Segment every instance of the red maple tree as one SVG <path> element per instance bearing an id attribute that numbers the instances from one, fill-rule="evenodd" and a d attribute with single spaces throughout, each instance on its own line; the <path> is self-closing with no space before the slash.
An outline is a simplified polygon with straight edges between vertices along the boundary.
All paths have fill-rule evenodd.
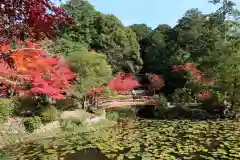
<path id="1" fill-rule="evenodd" d="M 126 94 L 130 92 L 136 87 L 140 86 L 139 82 L 137 81 L 131 73 L 119 72 L 113 80 L 111 80 L 107 86 L 109 88 L 118 92 L 122 94 Z"/>
<path id="2" fill-rule="evenodd" d="M 121 94 L 127 94 L 133 90 L 136 87 L 140 86 L 139 82 L 137 81 L 131 73 L 119 72 L 108 84 L 106 87 L 114 91 L 116 91 Z M 93 94 L 94 93 L 100 93 L 104 91 L 104 88 L 93 88 L 88 94 L 89 96 Z"/>
<path id="3" fill-rule="evenodd" d="M 16 50 L 11 49 L 10 45 L 0 45 L 0 51 L 1 55 L 0 60 L 0 81 L 6 89 L 10 89 L 17 93 L 21 96 L 28 94 L 44 94 L 50 96 L 51 98 L 58 99 L 64 98 L 64 95 L 69 88 L 72 80 L 77 76 L 73 73 L 71 71 L 65 63 L 61 61 L 60 57 L 52 58 L 47 57 L 46 51 L 41 50 L 39 45 L 29 42 L 18 42 Z"/>
<path id="4" fill-rule="evenodd" d="M 175 65 L 173 66 L 173 70 L 174 72 L 183 71 L 187 71 L 190 77 L 190 79 L 194 81 L 195 82 L 207 85 L 213 85 L 215 81 L 214 80 L 206 79 L 204 76 L 203 72 L 197 69 L 196 68 L 196 64 L 188 62 L 182 65 Z"/>
<path id="5" fill-rule="evenodd" d="M 149 73 L 145 74 L 147 75 L 148 79 L 150 82 L 150 84 L 148 86 L 149 89 L 153 90 L 157 90 L 161 89 L 164 85 L 164 80 L 162 76 L 160 75 Z"/>
<path id="6" fill-rule="evenodd" d="M 52 37 L 56 32 L 57 28 L 64 26 L 69 25 L 73 23 L 73 18 L 68 15 L 64 10 L 64 9 L 56 6 L 49 0 L 0 0 L 0 36 L 1 34 L 0 41 L 12 39 L 16 39 L 20 38 L 22 32 L 23 33 L 27 34 L 28 38 L 32 39 L 37 40 L 41 39 L 45 37 Z"/>
<path id="7" fill-rule="evenodd" d="M 203 72 L 197 69 L 196 68 L 197 65 L 193 63 L 188 62 L 182 65 L 177 65 L 173 66 L 173 71 L 175 72 L 182 71 L 186 71 L 188 73 L 190 80 L 196 83 L 207 86 L 211 86 L 214 85 L 215 81 L 212 79 L 206 79 L 204 76 Z M 197 98 L 200 100 L 205 100 L 211 97 L 212 95 L 212 94 L 211 90 L 207 89 L 203 89 L 197 93 Z"/>

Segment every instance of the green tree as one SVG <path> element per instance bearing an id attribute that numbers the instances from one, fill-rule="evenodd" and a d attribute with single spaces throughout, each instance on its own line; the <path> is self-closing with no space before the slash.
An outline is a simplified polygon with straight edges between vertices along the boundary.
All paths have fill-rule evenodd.
<path id="1" fill-rule="evenodd" d="M 216 72 L 215 76 L 216 82 L 214 89 L 216 93 L 217 92 L 221 95 L 226 95 L 228 96 L 223 99 L 219 99 L 219 101 L 228 100 L 226 101 L 231 102 L 232 108 L 233 109 L 234 109 L 238 108 L 240 95 L 239 89 L 240 91 L 240 69 L 239 71 L 240 65 L 240 47 L 239 42 L 228 41 L 228 42 L 221 43 L 221 45 L 219 45 L 219 55 L 217 59 L 218 63 L 212 69 Z M 211 58 L 216 60 L 216 56 Z"/>
<path id="2" fill-rule="evenodd" d="M 151 39 L 150 41 L 149 37 L 152 32 L 152 29 L 145 24 L 133 24 L 135 25 L 131 25 L 130 27 L 136 34 L 138 42 L 140 46 L 140 53 L 143 60 L 145 56 L 145 50 L 150 44 L 151 46 Z"/>
<path id="3" fill-rule="evenodd" d="M 229 41 L 229 39 L 234 39 L 236 40 L 240 38 L 240 10 L 236 9 L 233 9 L 231 13 L 228 20 L 226 20 L 227 29 L 226 34 L 226 35 Z"/>
<path id="4" fill-rule="evenodd" d="M 140 47 L 137 40 L 136 34 L 129 28 L 124 27 L 120 20 L 113 15 L 103 14 L 95 10 L 93 6 L 87 1 L 81 1 L 76 5 L 72 5 L 69 3 L 63 6 L 67 11 L 71 15 L 75 18 L 76 24 L 71 27 L 66 29 L 62 31 L 62 40 L 58 41 L 59 44 L 67 44 L 68 52 L 72 52 L 71 48 L 75 48 L 75 46 L 80 45 L 84 46 L 88 49 L 103 53 L 106 55 L 115 72 L 122 70 L 130 71 L 135 73 L 141 68 L 142 62 L 140 55 Z M 66 50 L 60 46 L 59 51 L 63 51 L 66 55 Z"/>
<path id="5" fill-rule="evenodd" d="M 94 27 L 95 25 L 95 19 L 97 15 L 97 13 L 93 6 L 89 3 L 86 1 L 78 1 L 79 5 L 72 5 L 72 3 L 68 3 L 63 5 L 62 7 L 67 11 L 67 13 L 73 17 L 75 21 L 75 24 L 68 28 L 65 28 L 62 32 L 62 36 L 65 38 L 71 38 L 71 41 L 76 42 L 77 42 L 80 44 L 87 44 L 87 47 L 89 47 L 89 45 L 92 41 L 92 35 L 95 34 L 96 31 Z"/>
<path id="6" fill-rule="evenodd" d="M 210 0 L 209 2 L 215 5 L 217 4 L 221 4 L 221 6 L 215 13 L 215 14 L 218 18 L 220 21 L 221 22 L 219 26 L 220 26 L 222 32 L 222 36 L 226 41 L 227 31 L 227 26 L 225 22 L 225 21 L 229 15 L 230 15 L 233 10 L 234 6 L 236 5 L 233 1 L 229 0 Z"/>
<path id="7" fill-rule="evenodd" d="M 73 95 L 74 94 L 77 98 L 85 100 L 86 95 L 92 88 L 97 87 L 101 87 L 107 83 L 111 79 L 112 73 L 112 69 L 110 65 L 108 64 L 106 56 L 103 54 L 98 53 L 94 52 L 75 52 L 70 56 L 68 57 L 68 61 L 72 70 L 73 71 L 79 75 L 79 79 L 78 77 L 77 82 Z"/>
<path id="8" fill-rule="evenodd" d="M 145 39 L 151 34 L 152 30 L 152 29 L 145 24 L 134 24 L 130 26 L 129 26 L 136 34 L 138 42 L 140 42 Z"/>
<path id="9" fill-rule="evenodd" d="M 135 33 L 129 28 L 125 28 L 119 20 L 113 15 L 107 15 L 101 14 L 99 13 L 97 18 L 95 22 L 98 35 L 94 38 L 94 42 L 91 44 L 91 48 L 106 54 L 115 71 L 124 70 L 133 72 L 137 72 L 141 66 L 143 64 L 142 63 L 139 50 L 140 48 L 138 42 L 137 42 Z"/>
<path id="10" fill-rule="evenodd" d="M 168 62 L 170 54 L 168 49 L 167 48 L 169 40 L 169 34 L 171 30 L 171 27 L 167 25 L 160 25 L 155 29 L 154 29 L 149 37 L 149 39 L 151 43 L 149 46 L 147 46 L 145 50 L 144 63 L 145 70 L 148 71 L 156 73 L 160 73 L 162 72 L 164 68 L 168 67 Z"/>

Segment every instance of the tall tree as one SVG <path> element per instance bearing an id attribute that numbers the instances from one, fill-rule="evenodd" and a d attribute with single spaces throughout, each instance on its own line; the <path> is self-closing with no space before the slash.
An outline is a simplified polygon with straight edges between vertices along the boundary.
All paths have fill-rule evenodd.
<path id="1" fill-rule="evenodd" d="M 81 1 L 81 5 L 73 6 L 70 4 L 63 5 L 69 15 L 71 15 L 75 18 L 76 24 L 69 28 L 63 31 L 62 41 L 63 39 L 67 43 L 71 41 L 77 45 L 78 44 L 86 46 L 90 50 L 94 50 L 101 53 L 105 54 L 108 58 L 109 63 L 113 66 L 115 72 L 121 70 L 125 70 L 131 72 L 137 72 L 141 68 L 142 62 L 139 49 L 140 49 L 139 45 L 136 39 L 136 34 L 129 28 L 124 27 L 120 20 L 113 15 L 108 15 L 97 12 L 91 4 L 87 1 Z M 75 46 L 74 44 L 69 46 Z"/>
<path id="2" fill-rule="evenodd" d="M 140 46 L 140 53 L 143 60 L 145 56 L 145 50 L 151 43 L 151 41 L 149 39 L 150 34 L 152 33 L 152 29 L 145 24 L 133 24 L 135 25 L 131 25 L 130 27 L 136 34 L 138 42 Z"/>
<path id="3" fill-rule="evenodd" d="M 226 41 L 227 32 L 226 23 L 224 23 L 226 19 L 227 19 L 229 14 L 233 11 L 233 7 L 236 5 L 233 1 L 229 0 L 210 0 L 209 2 L 215 5 L 217 4 L 221 4 L 221 7 L 215 12 L 217 13 L 215 13 L 222 22 L 220 26 L 221 28 L 222 34 L 222 38 L 223 36 Z"/>
<path id="4" fill-rule="evenodd" d="M 168 59 L 170 55 L 167 49 L 168 41 L 169 43 L 169 38 L 168 36 L 171 30 L 171 27 L 167 25 L 160 25 L 155 29 L 154 29 L 149 37 L 149 39 L 151 43 L 145 50 L 144 62 L 144 66 L 146 71 L 150 71 L 154 73 L 160 73 L 162 72 L 164 68 L 168 67 L 167 63 L 169 62 Z"/>

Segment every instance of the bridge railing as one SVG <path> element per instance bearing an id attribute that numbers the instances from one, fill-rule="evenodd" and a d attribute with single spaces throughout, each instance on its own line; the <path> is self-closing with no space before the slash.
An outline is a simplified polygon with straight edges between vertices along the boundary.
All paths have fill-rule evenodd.
<path id="1" fill-rule="evenodd" d="M 135 98 L 131 96 L 125 96 L 127 97 L 115 98 L 117 99 L 111 98 L 98 97 L 93 104 L 90 105 L 95 106 L 101 106 L 108 103 L 121 102 L 146 102 L 147 104 L 147 102 L 151 103 L 150 102 L 154 103 L 154 99 L 150 96 L 138 96 Z"/>

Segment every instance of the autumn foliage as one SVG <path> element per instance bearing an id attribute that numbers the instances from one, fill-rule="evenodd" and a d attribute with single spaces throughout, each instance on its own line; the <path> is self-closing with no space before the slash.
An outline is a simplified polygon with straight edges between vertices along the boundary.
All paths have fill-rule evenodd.
<path id="1" fill-rule="evenodd" d="M 190 79 L 197 83 L 199 83 L 207 85 L 212 85 L 214 84 L 214 80 L 211 80 L 204 78 L 204 76 L 203 72 L 199 70 L 196 68 L 196 64 L 192 63 L 188 63 L 190 62 L 186 63 L 182 65 L 177 65 L 173 66 L 173 70 L 174 72 L 183 71 L 187 71 L 189 75 Z"/>
<path id="2" fill-rule="evenodd" d="M 15 39 L 20 37 L 23 32 L 30 38 L 37 40 L 41 39 L 45 37 L 52 37 L 56 33 L 56 29 L 60 27 L 67 26 L 73 23 L 73 19 L 64 11 L 64 9 L 56 6 L 49 0 L 0 0 L 0 33 L 1 37 L 0 41 L 3 40 Z"/>
<path id="3" fill-rule="evenodd" d="M 162 76 L 160 75 L 149 73 L 147 73 L 148 80 L 150 81 L 149 85 L 148 86 L 149 89 L 154 90 L 152 89 L 156 90 L 160 90 L 164 85 L 164 80 Z"/>
<path id="4" fill-rule="evenodd" d="M 1 57 L 0 60 L 0 80 L 3 85 L 2 89 L 10 90 L 10 89 L 17 93 L 21 96 L 28 94 L 42 94 L 47 95 L 55 99 L 59 99 L 64 98 L 64 95 L 69 88 L 71 84 L 71 80 L 75 79 L 75 74 L 71 72 L 67 65 L 59 58 L 61 57 L 51 58 L 47 57 L 46 52 L 41 49 L 40 46 L 30 42 L 18 42 L 15 49 L 11 49 L 11 45 L 1 45 L 0 48 Z"/>
<path id="5" fill-rule="evenodd" d="M 139 82 L 137 81 L 131 73 L 119 72 L 108 84 L 106 87 L 114 91 L 116 91 L 121 94 L 127 94 L 131 92 L 134 88 L 140 86 Z M 94 88 L 87 94 L 90 95 L 93 93 L 100 93 L 104 91 L 104 88 Z"/>
<path id="6" fill-rule="evenodd" d="M 177 65 L 173 66 L 173 71 L 176 72 L 181 71 L 185 71 L 187 72 L 189 77 L 191 81 L 196 82 L 194 83 L 207 86 L 211 86 L 214 85 L 215 81 L 211 79 L 206 79 L 204 76 L 203 72 L 197 69 L 196 68 L 196 64 L 188 62 L 182 65 Z M 199 100 L 205 100 L 211 97 L 212 95 L 212 94 L 211 90 L 207 89 L 204 89 L 198 92 L 197 97 Z"/>
<path id="7" fill-rule="evenodd" d="M 118 92 L 122 94 L 126 94 L 130 92 L 136 87 L 140 86 L 139 82 L 135 79 L 131 73 L 119 72 L 113 80 L 111 80 L 107 86 L 109 88 Z"/>

